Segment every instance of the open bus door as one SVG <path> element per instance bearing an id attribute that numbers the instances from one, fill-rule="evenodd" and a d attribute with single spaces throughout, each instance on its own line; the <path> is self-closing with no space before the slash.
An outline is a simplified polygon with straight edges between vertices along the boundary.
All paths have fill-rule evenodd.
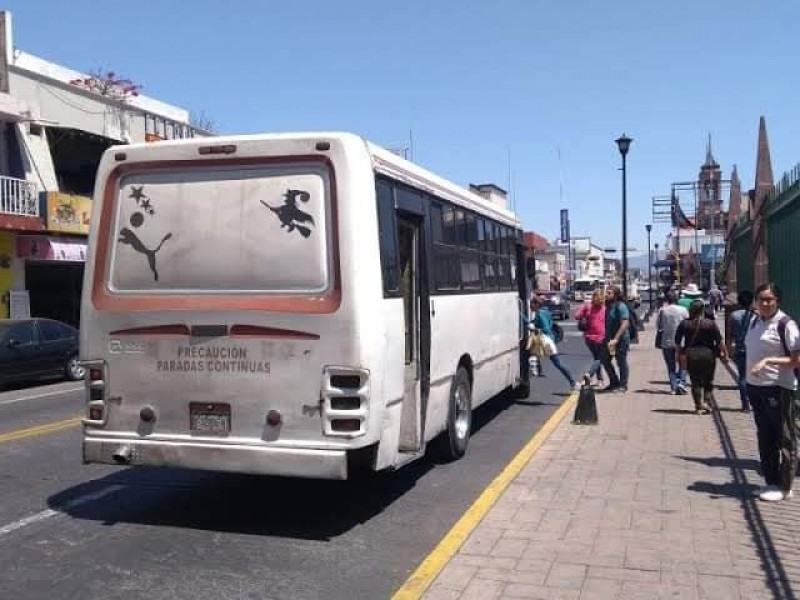
<path id="1" fill-rule="evenodd" d="M 529 302 L 531 290 L 527 282 L 535 280 L 535 259 L 526 257 L 526 247 L 521 243 L 516 243 L 515 248 L 515 256 L 519 302 L 520 340 L 519 344 L 520 380 L 517 390 L 517 395 L 522 398 L 527 398 L 530 391 L 530 369 L 528 345 L 528 338 L 529 334 L 528 323 L 530 319 L 530 306 Z"/>
<path id="2" fill-rule="evenodd" d="M 423 449 L 424 436 L 430 381 L 431 316 L 427 253 L 423 207 L 419 206 L 399 206 L 396 219 L 400 274 L 403 303 L 405 334 L 405 386 L 401 417 L 399 448 L 401 452 L 417 453 Z"/>

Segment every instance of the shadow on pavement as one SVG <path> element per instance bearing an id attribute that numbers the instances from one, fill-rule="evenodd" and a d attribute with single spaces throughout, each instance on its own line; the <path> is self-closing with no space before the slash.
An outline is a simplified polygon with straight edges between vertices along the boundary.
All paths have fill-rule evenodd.
<path id="1" fill-rule="evenodd" d="M 127 523 L 263 536 L 277 536 L 308 540 L 327 541 L 345 533 L 384 511 L 439 463 L 432 451 L 424 457 L 396 471 L 373 473 L 352 481 L 332 481 L 260 476 L 169 468 L 133 467 L 117 471 L 111 475 L 66 489 L 48 498 L 48 508 L 63 512 L 76 519 L 98 521 L 108 525 Z M 476 409 L 473 416 L 473 436 L 514 403 L 512 393 L 502 393 Z M 80 499 L 95 494 L 103 495 L 87 502 Z M 108 493 L 113 486 L 120 488 Z"/>
<path id="2" fill-rule="evenodd" d="M 668 390 L 658 389 L 638 389 L 633 391 L 636 393 L 642 394 L 657 395 L 670 395 Z"/>
<path id="3" fill-rule="evenodd" d="M 708 494 L 713 499 L 717 499 L 723 497 L 733 497 L 745 500 L 753 497 L 754 492 L 759 488 L 755 485 L 741 485 L 737 483 L 726 483 L 722 484 L 698 481 L 692 484 L 686 488 L 692 491 Z"/>
<path id="4" fill-rule="evenodd" d="M 688 415 L 697 416 L 694 409 L 686 408 L 688 409 L 655 409 L 651 412 L 654 412 L 663 414 L 680 415 Z"/>
<path id="5" fill-rule="evenodd" d="M 708 482 L 696 482 L 686 488 L 700 493 L 706 493 L 714 497 L 728 496 L 740 499 L 746 523 L 756 547 L 764 578 L 768 582 L 773 598 L 780 600 L 793 600 L 797 598 L 793 590 L 781 558 L 775 547 L 775 541 L 762 512 L 757 499 L 753 493 L 759 486 L 748 482 L 746 471 L 755 461 L 748 459 L 743 460 L 739 458 L 727 425 L 720 411 L 713 411 L 713 418 L 719 437 L 724 458 L 718 460 L 727 461 L 733 481 L 725 484 L 716 484 Z"/>
<path id="6" fill-rule="evenodd" d="M 747 470 L 758 471 L 760 466 L 758 461 L 753 459 L 733 459 L 721 457 L 711 457 L 705 458 L 686 456 L 677 456 L 677 458 L 687 461 L 705 465 L 716 468 L 721 467 L 732 469 L 732 468 Z"/>

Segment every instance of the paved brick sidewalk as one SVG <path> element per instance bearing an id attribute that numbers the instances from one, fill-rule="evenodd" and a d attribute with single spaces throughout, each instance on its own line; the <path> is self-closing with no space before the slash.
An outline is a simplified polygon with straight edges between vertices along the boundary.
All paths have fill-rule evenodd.
<path id="1" fill-rule="evenodd" d="M 695 416 L 691 396 L 670 396 L 660 352 L 653 347 L 653 334 L 648 330 L 631 353 L 630 391 L 626 394 L 598 395 L 599 426 L 575 426 L 567 416 L 505 492 L 423 596 L 430 600 L 458 598 L 484 600 L 499 598 L 558 599 L 623 599 L 688 598 L 729 600 L 792 599 L 800 590 L 800 499 L 772 504 L 757 501 L 752 492 L 760 486 L 753 416 L 738 411 L 738 393 L 730 376 L 720 365 L 717 372 L 719 410 L 708 416 Z"/>

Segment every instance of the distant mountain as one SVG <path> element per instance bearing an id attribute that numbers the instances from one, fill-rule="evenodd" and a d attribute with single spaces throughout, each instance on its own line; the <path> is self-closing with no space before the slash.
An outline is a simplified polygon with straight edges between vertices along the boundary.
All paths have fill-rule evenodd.
<path id="1" fill-rule="evenodd" d="M 647 266 L 648 268 L 647 253 L 635 256 L 628 256 L 628 265 L 629 269 L 640 269 L 646 272 Z"/>

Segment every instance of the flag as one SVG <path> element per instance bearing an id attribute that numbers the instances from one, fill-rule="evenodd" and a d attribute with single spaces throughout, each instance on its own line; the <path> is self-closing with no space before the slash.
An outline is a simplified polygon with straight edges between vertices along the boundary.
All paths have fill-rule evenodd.
<path id="1" fill-rule="evenodd" d="M 688 254 L 684 255 L 682 262 L 682 272 L 686 280 L 693 280 L 696 276 L 698 272 L 697 256 L 693 247 L 691 247 Z"/>
<path id="2" fill-rule="evenodd" d="M 695 224 L 687 217 L 680 206 L 677 196 L 673 196 L 671 203 L 671 218 L 673 227 L 682 228 L 695 228 Z"/>

